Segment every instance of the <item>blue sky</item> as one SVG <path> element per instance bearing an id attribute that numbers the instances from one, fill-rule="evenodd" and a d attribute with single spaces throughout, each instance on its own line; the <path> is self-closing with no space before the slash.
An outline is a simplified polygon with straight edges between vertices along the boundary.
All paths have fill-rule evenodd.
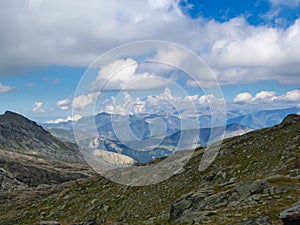
<path id="1" fill-rule="evenodd" d="M 94 60 L 109 50 L 127 42 L 146 40 L 160 40 L 172 42 L 187 48 L 201 56 L 214 73 L 222 89 L 226 103 L 230 109 L 237 107 L 239 102 L 244 102 L 253 110 L 258 110 L 299 106 L 300 98 L 300 40 L 300 0 L 251 0 L 247 1 L 233 0 L 222 1 L 208 0 L 177 1 L 173 0 L 117 1 L 100 1 L 92 0 L 73 3 L 69 0 L 58 1 L 29 0 L 25 1 L 5 1 L 0 4 L 0 28 L 1 32 L 0 43 L 0 114 L 6 110 L 16 111 L 40 122 L 71 119 L 73 101 L 77 85 L 88 67 Z M 98 101 L 101 106 L 97 110 L 120 114 L 125 107 L 114 99 L 119 94 L 131 102 L 139 102 L 139 110 L 150 110 L 153 103 L 142 101 L 138 98 L 154 92 L 159 98 L 172 102 L 184 100 L 184 96 L 177 96 L 171 87 L 152 77 L 156 70 L 152 68 L 151 74 L 144 68 L 146 74 L 138 73 L 139 67 L 132 73 L 118 73 L 119 78 L 113 84 L 115 89 L 106 91 Z M 189 84 L 188 80 L 177 71 L 172 76 L 160 75 L 173 81 L 184 89 L 188 95 L 193 96 L 199 107 L 203 104 L 202 91 Z M 138 87 L 128 90 L 119 88 L 136 75 L 149 80 Z M 80 110 L 97 99 L 92 91 L 84 96 L 76 96 L 80 101 Z M 159 54 L 170 54 L 170 58 L 176 56 L 176 52 L 161 51 L 155 55 L 149 51 L 144 57 L 159 57 Z M 94 78 L 105 80 L 105 75 L 100 73 L 109 65 L 104 65 L 94 72 Z M 153 82 L 155 92 L 148 91 L 149 81 Z M 124 55 L 122 59 L 126 60 L 128 56 Z"/>
<path id="2" fill-rule="evenodd" d="M 202 1 L 196 0 L 189 1 L 182 1 L 181 4 L 185 12 L 193 18 L 202 17 L 209 19 L 213 19 L 222 22 L 228 21 L 233 18 L 241 16 L 245 17 L 250 24 L 255 26 L 259 25 L 263 25 L 280 26 L 287 27 L 293 23 L 299 16 L 299 1 L 280 1 L 258 0 L 250 0 L 246 1 L 234 0 L 225 0 L 227 1 L 213 0 L 210 1 L 206 0 Z M 280 24 L 278 18 L 282 19 Z M 271 13 L 273 15 L 271 18 Z"/>

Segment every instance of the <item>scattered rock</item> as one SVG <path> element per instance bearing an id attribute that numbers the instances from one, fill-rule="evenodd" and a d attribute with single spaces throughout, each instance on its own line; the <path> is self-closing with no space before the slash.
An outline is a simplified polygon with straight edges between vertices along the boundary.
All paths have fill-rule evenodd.
<path id="1" fill-rule="evenodd" d="M 170 218 L 172 219 L 177 218 L 183 213 L 183 211 L 191 206 L 192 202 L 186 199 L 182 200 L 180 200 L 174 203 L 171 208 Z"/>

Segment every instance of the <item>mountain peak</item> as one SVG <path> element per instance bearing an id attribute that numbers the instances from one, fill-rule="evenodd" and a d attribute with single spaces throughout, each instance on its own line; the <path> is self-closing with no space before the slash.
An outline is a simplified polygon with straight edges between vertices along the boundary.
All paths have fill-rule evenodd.
<path id="1" fill-rule="evenodd" d="M 5 111 L 5 114 L 4 112 L 3 116 L 8 117 L 19 117 L 27 119 L 25 117 L 15 112 L 9 111 Z"/>
<path id="2" fill-rule="evenodd" d="M 15 127 L 20 127 L 25 128 L 30 130 L 31 129 L 37 130 L 37 132 L 46 133 L 48 133 L 48 131 L 46 131 L 40 126 L 35 122 L 15 112 L 10 111 L 6 111 L 3 115 L 0 115 L 0 122 L 3 123 L 1 124 L 12 128 Z"/>
<path id="3" fill-rule="evenodd" d="M 21 117 L 25 118 L 25 117 L 15 112 L 10 111 L 6 110 L 8 111 L 4 111 L 6 112 L 2 115 L 5 116 L 14 116 Z"/>
<path id="4" fill-rule="evenodd" d="M 24 120 L 32 122 L 34 121 L 32 121 L 20 114 L 15 112 L 9 111 L 4 111 L 6 112 L 2 115 L 0 115 L 0 116 L 5 118 L 6 119 L 11 119 Z"/>
<path id="5" fill-rule="evenodd" d="M 41 126 L 27 118 L 17 113 L 9 111 L 7 111 L 2 115 L 0 115 L 0 149 L 28 154 L 33 154 L 57 160 L 73 162 L 77 162 L 81 160 L 81 157 L 78 152 L 77 146 L 72 144 L 63 142 L 57 139 L 53 136 Z"/>

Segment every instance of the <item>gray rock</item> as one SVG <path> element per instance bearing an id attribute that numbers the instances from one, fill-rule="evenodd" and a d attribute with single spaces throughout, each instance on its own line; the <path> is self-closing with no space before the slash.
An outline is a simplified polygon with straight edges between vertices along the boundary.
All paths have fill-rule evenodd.
<path id="1" fill-rule="evenodd" d="M 39 225 L 60 225 L 60 223 L 56 221 L 41 221 Z"/>
<path id="2" fill-rule="evenodd" d="M 106 214 L 109 210 L 109 206 L 105 205 L 103 205 L 103 209 Z"/>
<path id="3" fill-rule="evenodd" d="M 238 201 L 239 199 L 239 194 L 236 192 L 234 192 L 229 196 L 228 201 L 231 202 Z"/>
<path id="4" fill-rule="evenodd" d="M 253 194 L 261 194 L 266 187 L 267 184 L 265 180 L 260 180 L 256 181 L 252 181 L 243 183 L 237 187 L 237 192 L 241 195 L 247 197 Z"/>
<path id="5" fill-rule="evenodd" d="M 284 225 L 299 225 L 300 223 L 300 202 L 297 203 L 297 204 L 290 208 L 282 212 L 281 211 L 280 218 L 283 221 Z"/>
<path id="6" fill-rule="evenodd" d="M 186 199 L 182 199 L 184 200 L 180 200 L 176 202 L 171 206 L 170 217 L 172 219 L 177 218 L 183 213 L 185 209 L 189 208 L 191 206 L 192 202 Z"/>

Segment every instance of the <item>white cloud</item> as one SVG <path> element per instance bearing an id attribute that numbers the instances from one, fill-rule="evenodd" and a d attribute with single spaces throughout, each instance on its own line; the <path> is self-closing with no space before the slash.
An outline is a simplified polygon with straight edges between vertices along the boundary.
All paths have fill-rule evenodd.
<path id="1" fill-rule="evenodd" d="M 242 93 L 236 94 L 238 95 L 234 98 L 234 102 L 249 102 L 253 100 L 253 96 L 249 93 L 248 92 L 244 92 Z"/>
<path id="2" fill-rule="evenodd" d="M 111 97 L 111 100 L 102 102 L 102 105 L 104 105 L 104 111 L 108 113 L 115 114 L 119 114 L 123 115 L 134 114 L 144 113 L 146 109 L 146 103 L 145 101 L 141 101 L 140 98 L 132 98 L 132 97 L 127 91 L 123 91 L 120 96 L 115 97 Z"/>
<path id="3" fill-rule="evenodd" d="M 177 0 L 140 0 L 124 1 L 112 0 L 108 1 L 90 0 L 88 4 L 82 1 L 62 0 L 58 1 L 26 0 L 23 1 L 7 1 L 1 4 L 0 21 L 1 32 L 0 43 L 1 54 L 0 59 L 0 65 L 1 71 L 14 71 L 19 68 L 31 66 L 48 66 L 53 64 L 72 66 L 87 66 L 96 58 L 117 45 L 144 39 L 154 39 L 174 42 L 189 48 L 202 56 L 214 70 L 221 84 L 232 84 L 274 79 L 285 84 L 300 84 L 299 76 L 300 70 L 300 19 L 296 20 L 289 28 L 282 28 L 266 26 L 251 26 L 242 16 L 223 23 L 201 18 L 193 19 L 182 13 Z M 270 0 L 274 4 L 285 4 L 292 5 L 299 4 L 299 0 Z M 172 60 L 187 64 L 176 54 L 169 54 Z M 147 75 L 152 82 L 151 86 L 160 85 L 153 81 L 156 81 Z M 164 54 L 168 54 L 167 50 L 165 53 L 159 52 L 158 58 Z M 142 83 L 136 83 L 136 88 Z M 9 27 L 6 21 L 10 21 Z M 187 84 L 192 85 L 190 80 Z"/>
<path id="4" fill-rule="evenodd" d="M 248 24 L 243 18 L 238 19 L 233 19 L 227 23 L 228 30 L 224 32 L 224 36 L 215 41 L 212 45 L 211 51 L 208 51 L 205 57 L 213 68 L 220 83 L 227 84 L 247 83 L 259 80 L 270 80 L 274 79 L 284 84 L 300 84 L 299 76 L 300 68 L 299 64 L 300 60 L 300 42 L 298 41 L 300 37 L 300 19 L 296 20 L 293 25 L 286 29 L 263 26 L 254 27 Z M 225 24 L 216 25 L 222 30 L 225 28 Z"/>
<path id="5" fill-rule="evenodd" d="M 100 69 L 99 73 L 95 81 L 91 85 L 91 90 L 95 91 L 100 90 L 104 91 L 111 90 L 140 90 L 151 89 L 160 87 L 164 86 L 168 84 L 168 80 L 164 79 L 152 74 L 146 73 L 136 73 L 138 67 L 138 63 L 134 60 L 130 58 L 124 59 L 117 60 Z"/>
<path id="6" fill-rule="evenodd" d="M 295 90 L 290 91 L 283 95 L 279 97 L 279 100 L 285 101 L 300 102 L 300 91 L 299 89 L 295 89 Z"/>
<path id="7" fill-rule="evenodd" d="M 235 103 L 247 103 L 248 108 L 252 108 L 253 105 L 256 110 L 259 105 L 259 109 L 263 110 L 264 109 L 287 108 L 294 107 L 299 107 L 300 97 L 300 90 L 298 89 L 294 89 L 296 90 L 289 91 L 281 95 L 276 95 L 276 93 L 272 91 L 262 91 L 257 93 L 254 97 L 249 93 L 246 92 L 237 94 L 233 101 Z"/>
<path id="8" fill-rule="evenodd" d="M 133 97 L 126 91 L 122 92 L 122 94 L 117 97 L 112 97 L 109 101 L 107 100 L 103 101 L 101 104 L 103 111 L 108 113 L 115 114 L 120 114 L 124 115 L 133 114 L 145 113 L 150 114 L 157 114 L 174 115 L 178 114 L 182 117 L 196 116 L 198 113 L 205 114 L 210 114 L 211 112 L 208 104 L 218 104 L 225 99 L 219 99 L 212 95 L 205 95 L 201 96 L 197 95 L 187 95 L 179 96 L 180 92 L 176 93 L 177 92 L 173 93 L 169 88 L 165 88 L 160 94 L 154 95 L 147 95 L 142 98 L 138 97 Z"/>
<path id="9" fill-rule="evenodd" d="M 35 112 L 39 112 L 44 113 L 45 111 L 46 110 L 42 109 L 43 103 L 41 102 L 35 102 L 35 103 L 32 107 L 32 111 Z"/>
<path id="10" fill-rule="evenodd" d="M 45 122 L 47 123 L 53 123 L 51 124 L 55 123 L 53 124 L 64 122 L 73 121 L 77 121 L 82 118 L 81 116 L 76 114 L 77 115 L 71 116 L 69 116 L 65 118 L 60 118 L 53 120 L 49 120 Z"/>
<path id="11" fill-rule="evenodd" d="M 94 103 L 97 99 L 99 94 L 98 92 L 93 92 L 95 93 L 91 93 L 86 95 L 80 95 L 74 98 L 73 101 L 73 107 L 76 109 L 83 109 L 88 106 Z"/>
<path id="12" fill-rule="evenodd" d="M 277 94 L 275 92 L 271 91 L 263 91 L 259 92 L 255 95 L 254 100 L 268 101 L 272 101 L 276 99 L 278 97 L 274 96 Z"/>
<path id="13" fill-rule="evenodd" d="M 91 0 L 87 3 L 85 2 L 68 0 L 54 1 L 41 1 L 24 0 L 12 2 L 10 1 L 1 4 L 0 23 L 1 30 L 0 47 L 2 51 L 0 59 L 0 63 L 2 70 L 12 70 L 17 67 L 37 65 L 46 66 L 56 64 L 74 66 L 88 66 L 94 59 L 115 46 L 126 42 L 144 39 L 156 39 L 160 37 L 165 40 L 172 33 L 177 33 L 177 28 L 179 24 L 183 29 L 185 25 L 181 23 L 182 14 L 177 0 L 166 0 L 162 1 L 144 0 L 121 1 L 115 0 L 107 1 Z M 6 21 L 10 21 L 10 26 L 6 26 Z M 173 31 L 170 34 L 167 30 Z M 177 26 L 169 26 L 173 24 Z"/>
<path id="14" fill-rule="evenodd" d="M 4 84 L 0 83 L 0 93 L 10 92 L 16 90 L 16 88 L 15 87 L 3 85 Z"/>
<path id="15" fill-rule="evenodd" d="M 62 110 L 68 110 L 70 107 L 71 100 L 69 98 L 65 98 L 67 99 L 64 99 L 57 101 L 56 105 Z"/>

